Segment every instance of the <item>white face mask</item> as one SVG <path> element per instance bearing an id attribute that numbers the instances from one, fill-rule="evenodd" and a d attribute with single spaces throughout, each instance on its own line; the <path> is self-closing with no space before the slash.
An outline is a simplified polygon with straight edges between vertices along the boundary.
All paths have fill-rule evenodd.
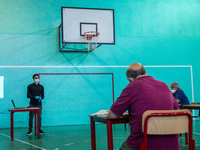
<path id="1" fill-rule="evenodd" d="M 135 81 L 132 79 L 134 78 L 128 78 L 128 79 L 130 83 Z"/>
<path id="2" fill-rule="evenodd" d="M 177 91 L 175 90 L 171 90 L 172 93 L 175 93 Z"/>
<path id="3" fill-rule="evenodd" d="M 39 83 L 40 80 L 39 79 L 35 79 L 34 81 L 35 83 Z"/>

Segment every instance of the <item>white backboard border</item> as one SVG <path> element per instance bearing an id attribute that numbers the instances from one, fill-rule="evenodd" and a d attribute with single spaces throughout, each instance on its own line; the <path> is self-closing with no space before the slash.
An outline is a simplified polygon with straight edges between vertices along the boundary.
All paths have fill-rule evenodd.
<path id="1" fill-rule="evenodd" d="M 97 44 L 109 44 L 114 45 L 115 43 L 115 30 L 114 13 L 114 9 L 108 9 L 90 8 L 71 7 L 61 7 L 61 29 L 62 39 L 62 43 L 69 44 L 85 44 L 86 42 L 83 36 L 84 36 L 84 28 L 87 28 L 87 26 L 91 26 L 94 31 L 96 27 L 96 32 L 100 32 L 100 34 Z M 80 40 L 73 39 L 67 40 L 69 39 L 65 38 L 70 36 L 70 33 L 67 33 L 66 30 L 69 30 L 70 27 L 74 25 L 69 25 L 70 20 L 66 21 L 66 20 L 64 17 L 64 13 L 63 11 L 67 10 L 74 12 L 73 11 L 78 10 L 76 11 L 80 10 L 80 11 L 88 13 L 88 12 L 96 12 L 102 11 L 102 14 L 110 13 L 111 14 L 109 20 L 109 25 L 113 27 L 110 28 L 113 30 L 109 30 L 110 33 L 102 35 L 101 36 L 101 31 L 99 31 L 99 27 L 101 29 L 103 29 L 99 26 L 102 25 L 97 23 L 99 22 L 94 19 L 89 20 L 88 18 L 89 18 L 94 15 L 91 13 L 93 15 L 90 15 L 86 20 L 88 21 L 81 21 L 80 19 L 79 25 L 78 23 L 79 29 L 76 31 L 79 32 L 75 34 L 79 34 L 80 38 Z M 104 41 L 105 38 L 103 36 L 107 37 L 110 39 Z M 101 40 L 100 36 L 103 38 Z M 75 17 L 71 19 L 73 20 Z M 111 18 L 113 19 L 110 19 Z"/>

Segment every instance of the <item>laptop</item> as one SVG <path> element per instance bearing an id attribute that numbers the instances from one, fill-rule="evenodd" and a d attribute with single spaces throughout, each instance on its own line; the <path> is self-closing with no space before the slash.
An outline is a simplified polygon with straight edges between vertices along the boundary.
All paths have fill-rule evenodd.
<path id="1" fill-rule="evenodd" d="M 15 100 L 11 100 L 13 105 L 15 109 L 28 108 L 26 107 L 16 107 L 14 101 Z"/>

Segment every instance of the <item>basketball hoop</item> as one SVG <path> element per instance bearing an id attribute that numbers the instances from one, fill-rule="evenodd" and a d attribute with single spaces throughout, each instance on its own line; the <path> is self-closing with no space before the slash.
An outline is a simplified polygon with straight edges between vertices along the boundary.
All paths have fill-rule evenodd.
<path id="1" fill-rule="evenodd" d="M 89 31 L 84 33 L 84 37 L 86 38 L 88 46 L 88 52 L 89 52 L 96 49 L 97 47 L 97 45 L 98 37 L 100 33 L 96 31 Z M 93 45 L 95 46 L 92 46 Z"/>

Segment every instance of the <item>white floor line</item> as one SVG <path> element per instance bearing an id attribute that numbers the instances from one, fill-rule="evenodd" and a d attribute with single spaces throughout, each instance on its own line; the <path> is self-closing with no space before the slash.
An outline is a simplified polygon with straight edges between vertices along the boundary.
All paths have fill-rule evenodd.
<path id="1" fill-rule="evenodd" d="M 30 145 L 39 149 L 45 150 L 47 149 L 42 148 L 32 144 L 26 142 L 18 139 L 14 138 L 14 140 L 24 143 Z M 5 134 L 1 133 L 0 134 L 2 134 L 4 136 L 11 138 L 11 137 Z"/>
<path id="2" fill-rule="evenodd" d="M 60 149 L 58 148 L 54 149 L 56 150 Z"/>
<path id="3" fill-rule="evenodd" d="M 90 142 L 92 140 L 86 140 L 83 142 Z"/>
<path id="4" fill-rule="evenodd" d="M 193 132 L 193 134 L 200 135 L 200 133 L 197 133 Z"/>
<path id="5" fill-rule="evenodd" d="M 68 144 L 64 145 L 67 146 L 74 144 L 75 143 L 70 143 Z"/>
<path id="6" fill-rule="evenodd" d="M 124 137 L 115 137 L 117 138 L 112 138 L 115 139 L 124 139 Z"/>

